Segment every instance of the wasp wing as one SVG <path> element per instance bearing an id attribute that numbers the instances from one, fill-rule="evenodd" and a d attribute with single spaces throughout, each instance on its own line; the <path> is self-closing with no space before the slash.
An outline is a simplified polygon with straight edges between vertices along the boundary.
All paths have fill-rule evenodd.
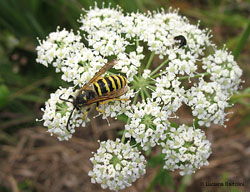
<path id="1" fill-rule="evenodd" d="M 94 76 L 90 81 L 81 88 L 81 90 L 85 90 L 90 85 L 98 79 L 98 77 L 99 77 L 103 74 L 108 70 L 114 66 L 117 62 L 117 60 L 113 60 L 109 62 L 104 65 Z"/>
<path id="2" fill-rule="evenodd" d="M 90 99 L 87 103 L 87 105 L 94 104 L 92 103 L 97 103 L 103 101 L 111 99 L 116 98 L 125 94 L 129 89 L 129 88 L 130 87 L 126 86 L 120 89 L 109 93 L 109 94 L 101 96 L 96 98 Z"/>

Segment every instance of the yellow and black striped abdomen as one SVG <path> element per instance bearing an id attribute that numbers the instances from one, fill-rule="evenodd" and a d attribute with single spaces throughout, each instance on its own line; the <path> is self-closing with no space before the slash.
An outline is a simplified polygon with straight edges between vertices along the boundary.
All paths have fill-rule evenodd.
<path id="1" fill-rule="evenodd" d="M 127 84 L 127 80 L 124 76 L 118 75 L 113 75 L 111 76 L 104 77 L 102 78 L 98 78 L 96 82 L 92 84 L 94 84 L 94 88 L 98 96 L 102 96 L 104 94 L 109 93 L 122 88 L 126 86 Z"/>

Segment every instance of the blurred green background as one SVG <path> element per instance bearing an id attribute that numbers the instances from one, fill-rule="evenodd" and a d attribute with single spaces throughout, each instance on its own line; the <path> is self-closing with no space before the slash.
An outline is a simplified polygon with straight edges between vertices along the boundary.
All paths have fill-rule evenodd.
<path id="1" fill-rule="evenodd" d="M 41 128 L 41 123 L 35 121 L 36 118 L 41 118 L 42 113 L 40 109 L 48 98 L 50 93 L 54 92 L 59 86 L 67 86 L 55 72 L 53 68 L 47 68 L 35 62 L 36 54 L 35 48 L 38 44 L 37 38 L 43 39 L 51 32 L 55 31 L 58 25 L 62 28 L 78 30 L 79 26 L 77 20 L 82 12 L 82 8 L 87 9 L 91 6 L 94 6 L 94 1 L 90 0 L 0 0 L 0 146 L 0 191 L 45 191 L 44 183 L 39 180 L 34 181 L 31 176 L 23 177 L 19 175 L 11 168 L 1 171 L 1 168 L 14 166 L 15 161 L 11 161 L 13 153 L 19 147 L 21 137 L 26 134 L 33 134 L 33 132 L 22 133 L 23 130 L 41 129 L 45 133 L 45 129 Z M 231 99 L 231 103 L 235 103 L 234 113 L 231 117 L 229 127 L 237 128 L 237 131 L 230 132 L 228 137 L 230 142 L 230 137 L 238 134 L 247 136 L 246 141 L 243 145 L 243 152 L 249 141 L 249 122 L 250 116 L 249 99 L 250 95 L 249 80 L 250 64 L 249 66 L 250 56 L 249 36 L 250 30 L 249 18 L 250 12 L 250 0 L 174 0 L 170 1 L 162 0 L 111 0 L 105 2 L 107 7 L 109 2 L 114 7 L 117 5 L 121 6 L 125 12 L 155 10 L 161 8 L 168 9 L 170 6 L 174 8 L 179 8 L 180 14 L 187 16 L 191 23 L 196 24 L 200 19 L 200 28 L 211 28 L 213 36 L 213 41 L 221 48 L 225 43 L 230 51 L 232 51 L 244 73 L 243 78 L 245 81 L 240 92 Z M 174 182 L 181 184 L 178 190 L 185 191 L 188 185 L 191 189 L 196 189 L 195 179 L 190 178 L 188 182 L 174 175 Z M 156 188 L 160 182 L 158 173 L 152 173 L 150 186 L 140 188 L 140 183 L 138 189 L 161 191 L 164 187 Z M 230 172 L 219 171 L 218 176 L 224 179 L 231 178 Z M 211 191 L 209 189 L 198 187 L 196 191 Z M 247 188 L 241 188 L 237 189 L 231 188 L 229 190 L 243 191 Z M 90 191 L 94 189 L 82 190 L 75 187 L 74 191 Z M 72 190 L 61 188 L 57 191 L 70 191 Z M 96 1 L 101 8 L 103 1 Z M 215 189 L 219 191 L 227 191 L 223 188 Z M 243 158 L 247 158 L 250 152 L 247 152 Z M 28 141 L 26 139 L 22 146 L 25 146 Z M 220 134 L 228 134 L 222 131 Z M 28 163 L 24 160 L 23 164 Z M 243 180 L 247 178 L 242 176 Z M 178 189 L 169 189 L 174 191 Z M 215 135 L 212 139 L 216 139 Z"/>

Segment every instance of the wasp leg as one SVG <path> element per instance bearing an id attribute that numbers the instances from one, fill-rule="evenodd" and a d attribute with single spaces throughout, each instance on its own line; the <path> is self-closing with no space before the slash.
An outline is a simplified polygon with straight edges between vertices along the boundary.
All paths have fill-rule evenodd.
<path id="1" fill-rule="evenodd" d="M 100 102 L 98 102 L 96 106 L 96 110 L 101 113 L 105 114 L 105 112 L 104 111 L 99 109 L 98 107 L 99 107 Z"/>
<path id="2" fill-rule="evenodd" d="M 85 117 L 90 110 L 90 108 L 87 108 L 87 109 L 84 113 L 82 117 L 83 122 L 85 118 Z"/>

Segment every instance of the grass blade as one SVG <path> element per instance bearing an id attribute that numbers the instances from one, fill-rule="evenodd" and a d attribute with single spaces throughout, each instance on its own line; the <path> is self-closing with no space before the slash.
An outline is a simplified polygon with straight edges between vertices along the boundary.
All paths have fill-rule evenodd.
<path id="1" fill-rule="evenodd" d="M 249 19 L 247 26 L 245 30 L 242 34 L 242 35 L 236 48 L 233 53 L 233 54 L 235 58 L 235 60 L 237 60 L 244 46 L 248 41 L 248 38 L 250 34 L 250 21 Z"/>

